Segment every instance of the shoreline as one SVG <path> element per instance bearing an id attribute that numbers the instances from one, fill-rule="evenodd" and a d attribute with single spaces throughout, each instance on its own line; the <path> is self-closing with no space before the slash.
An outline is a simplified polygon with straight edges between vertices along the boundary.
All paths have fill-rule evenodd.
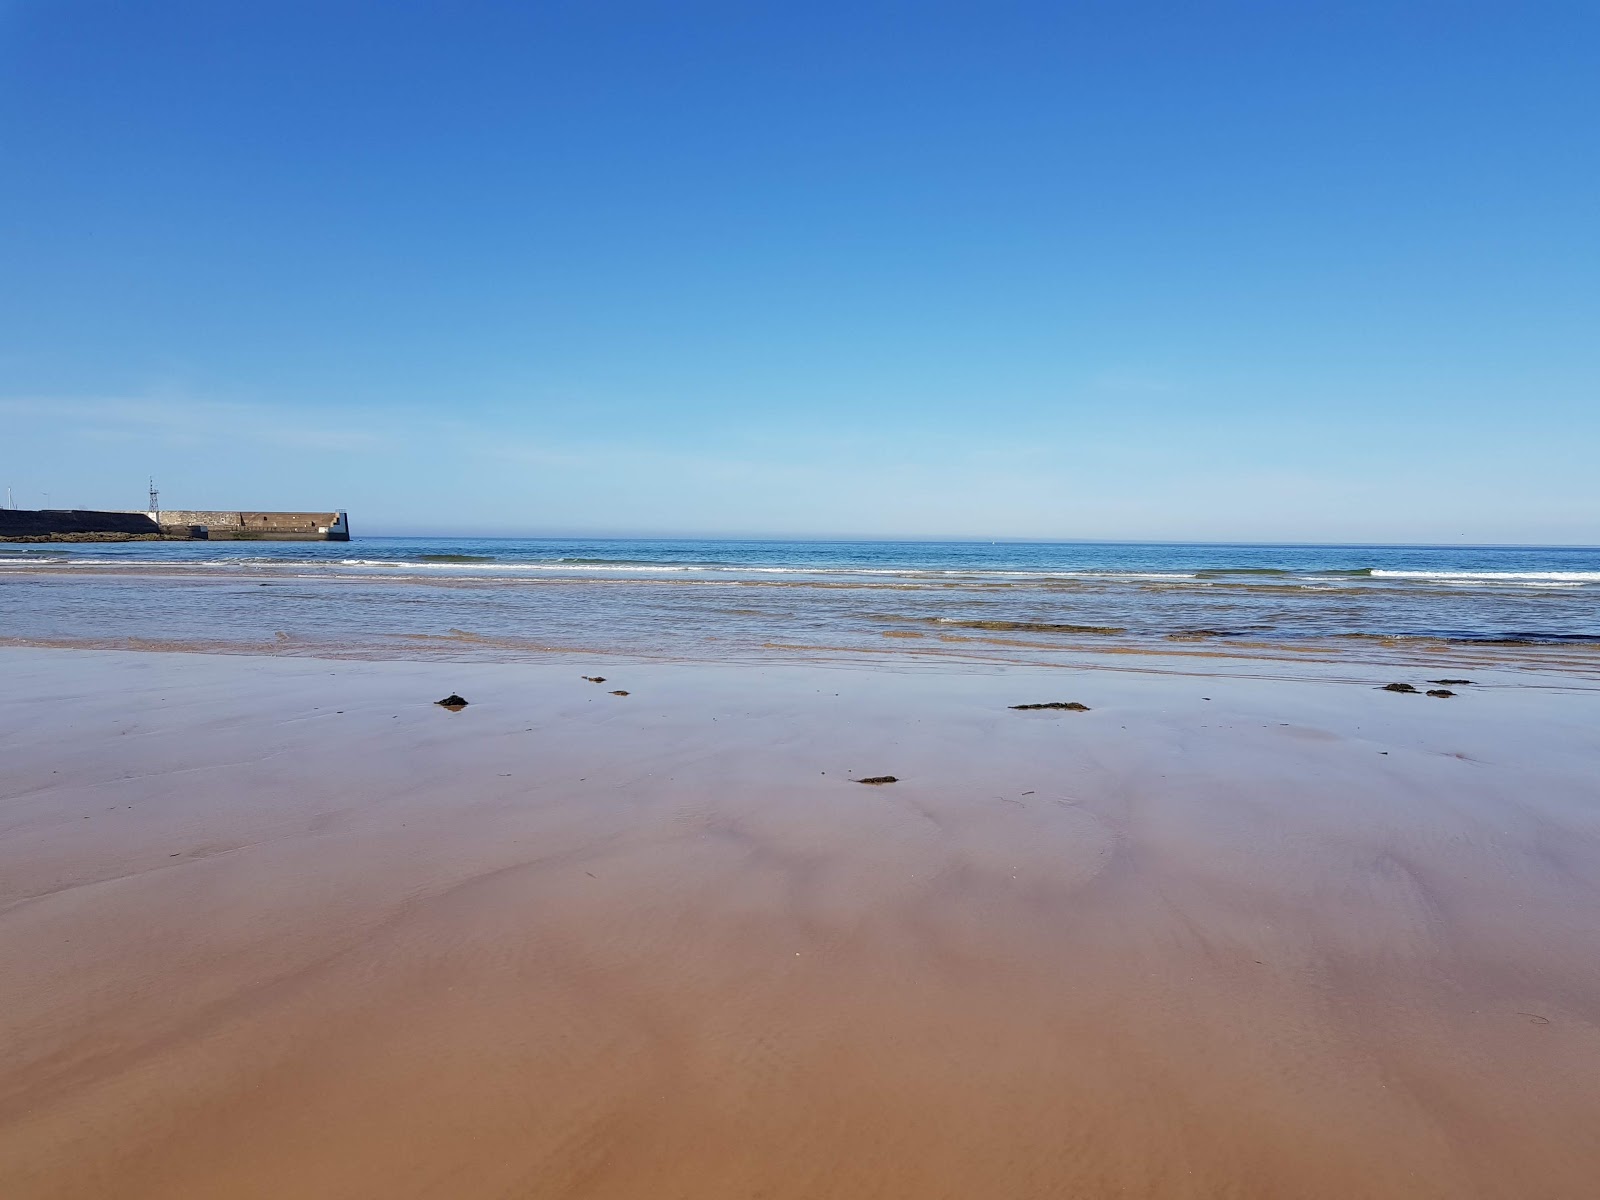
<path id="1" fill-rule="evenodd" d="M 720 657 L 663 649 L 653 653 L 635 648 L 557 643 L 452 630 L 444 633 L 395 635 L 391 640 L 349 644 L 281 630 L 268 640 L 122 637 L 0 637 L 0 648 L 95 652 L 195 654 L 250 658 L 299 658 L 337 662 L 439 662 L 525 664 L 609 662 L 745 666 L 826 665 L 865 670 L 982 671 L 991 668 L 1130 671 L 1181 674 L 1267 673 L 1286 678 L 1341 678 L 1351 683 L 1392 672 L 1492 673 L 1513 684 L 1532 678 L 1600 683 L 1600 648 L 1582 644 L 1452 642 L 1423 638 L 1309 638 L 1301 642 L 1232 639 L 1053 644 L 1003 638 L 950 635 L 912 640 L 890 631 L 879 646 L 767 643 L 728 648 Z M 1343 669 L 1344 675 L 1332 675 L 1323 668 Z"/>
<path id="2" fill-rule="evenodd" d="M 1125 668 L 764 663 L 382 661 L 0 647 L 0 951 L 9 963 L 0 1020 L 12 1069 L 0 1091 L 0 1191 L 22 1197 L 660 1195 L 866 1198 L 884 1195 L 1433 1197 L 1578 1195 L 1598 1175 L 1600 1023 L 1600 831 L 1593 780 L 1600 755 L 1600 689 L 1511 671 L 1438 698 L 1390 695 L 1325 665 L 1177 675 L 1155 660 Z M 1084 712 L 1012 712 L 1011 704 L 1082 701 Z M 431 703 L 454 691 L 471 702 L 456 714 Z"/>

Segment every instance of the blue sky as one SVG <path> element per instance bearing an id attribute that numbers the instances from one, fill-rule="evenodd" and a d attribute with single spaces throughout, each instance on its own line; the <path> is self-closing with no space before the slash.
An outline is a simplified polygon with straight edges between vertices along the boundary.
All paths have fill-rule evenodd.
<path id="1" fill-rule="evenodd" d="M 1586 4 L 861 3 L 96 3 L 0 1 L 0 482 L 24 505 L 139 507 L 149 473 L 174 507 L 348 507 L 358 532 L 616 533 L 1600 543 L 1600 6 Z"/>

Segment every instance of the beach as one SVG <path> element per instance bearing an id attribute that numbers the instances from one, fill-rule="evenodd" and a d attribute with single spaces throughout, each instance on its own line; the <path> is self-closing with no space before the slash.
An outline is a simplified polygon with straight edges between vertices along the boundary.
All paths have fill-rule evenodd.
<path id="1" fill-rule="evenodd" d="M 1596 236 L 1599 4 L 98 4 L 0 3 L 4 75 L 0 320 L 0 1200 L 1600 1200 L 1600 242 Z"/>
<path id="2" fill-rule="evenodd" d="M 730 661 L 555 654 L 518 661 L 120 650 L 0 645 L 0 1024 L 0 1193 L 10 1197 L 1195 1197 L 1536 1198 L 1587 1195 L 1600 1168 L 1600 684 L 1592 671 L 1494 653 L 1446 698 L 1379 690 L 1397 680 L 1426 691 L 1456 660 L 1414 651 L 1409 661 L 1134 652 L 1037 662 L 779 657 Z M 432 703 L 454 691 L 470 702 L 454 713 Z M 1012 709 L 1075 701 L 1088 711 Z"/>

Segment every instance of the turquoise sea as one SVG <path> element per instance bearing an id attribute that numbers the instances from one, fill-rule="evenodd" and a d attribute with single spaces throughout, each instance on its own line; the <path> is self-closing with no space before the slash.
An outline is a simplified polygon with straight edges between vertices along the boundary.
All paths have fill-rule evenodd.
<path id="1" fill-rule="evenodd" d="M 77 644 L 200 644 L 219 649 L 518 658 L 563 651 L 682 657 L 750 657 L 803 653 L 926 653 L 1036 657 L 1071 648 L 1253 646 L 1351 648 L 1365 643 L 1553 647 L 1600 646 L 1600 548 L 960 542 L 854 542 L 360 537 L 347 543 L 142 543 L 0 547 L 0 639 Z"/>

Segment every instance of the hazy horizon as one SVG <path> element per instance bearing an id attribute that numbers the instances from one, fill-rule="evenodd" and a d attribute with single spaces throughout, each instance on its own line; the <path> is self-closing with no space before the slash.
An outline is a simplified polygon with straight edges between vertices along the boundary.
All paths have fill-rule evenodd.
<path id="1" fill-rule="evenodd" d="M 464 528 L 414 532 L 396 528 L 381 527 L 365 531 L 355 527 L 353 538 L 429 540 L 449 539 L 527 541 L 660 541 L 798 544 L 818 543 L 909 544 L 1125 545 L 1165 546 L 1378 548 L 1519 549 L 1553 549 L 1600 550 L 1600 543 L 1440 542 L 1297 541 L 1235 539 L 1110 538 L 1076 537 L 955 537 L 895 535 L 861 536 L 825 534 L 765 535 L 757 533 L 717 532 L 604 532 L 582 533 L 552 532 L 476 532 Z"/>

